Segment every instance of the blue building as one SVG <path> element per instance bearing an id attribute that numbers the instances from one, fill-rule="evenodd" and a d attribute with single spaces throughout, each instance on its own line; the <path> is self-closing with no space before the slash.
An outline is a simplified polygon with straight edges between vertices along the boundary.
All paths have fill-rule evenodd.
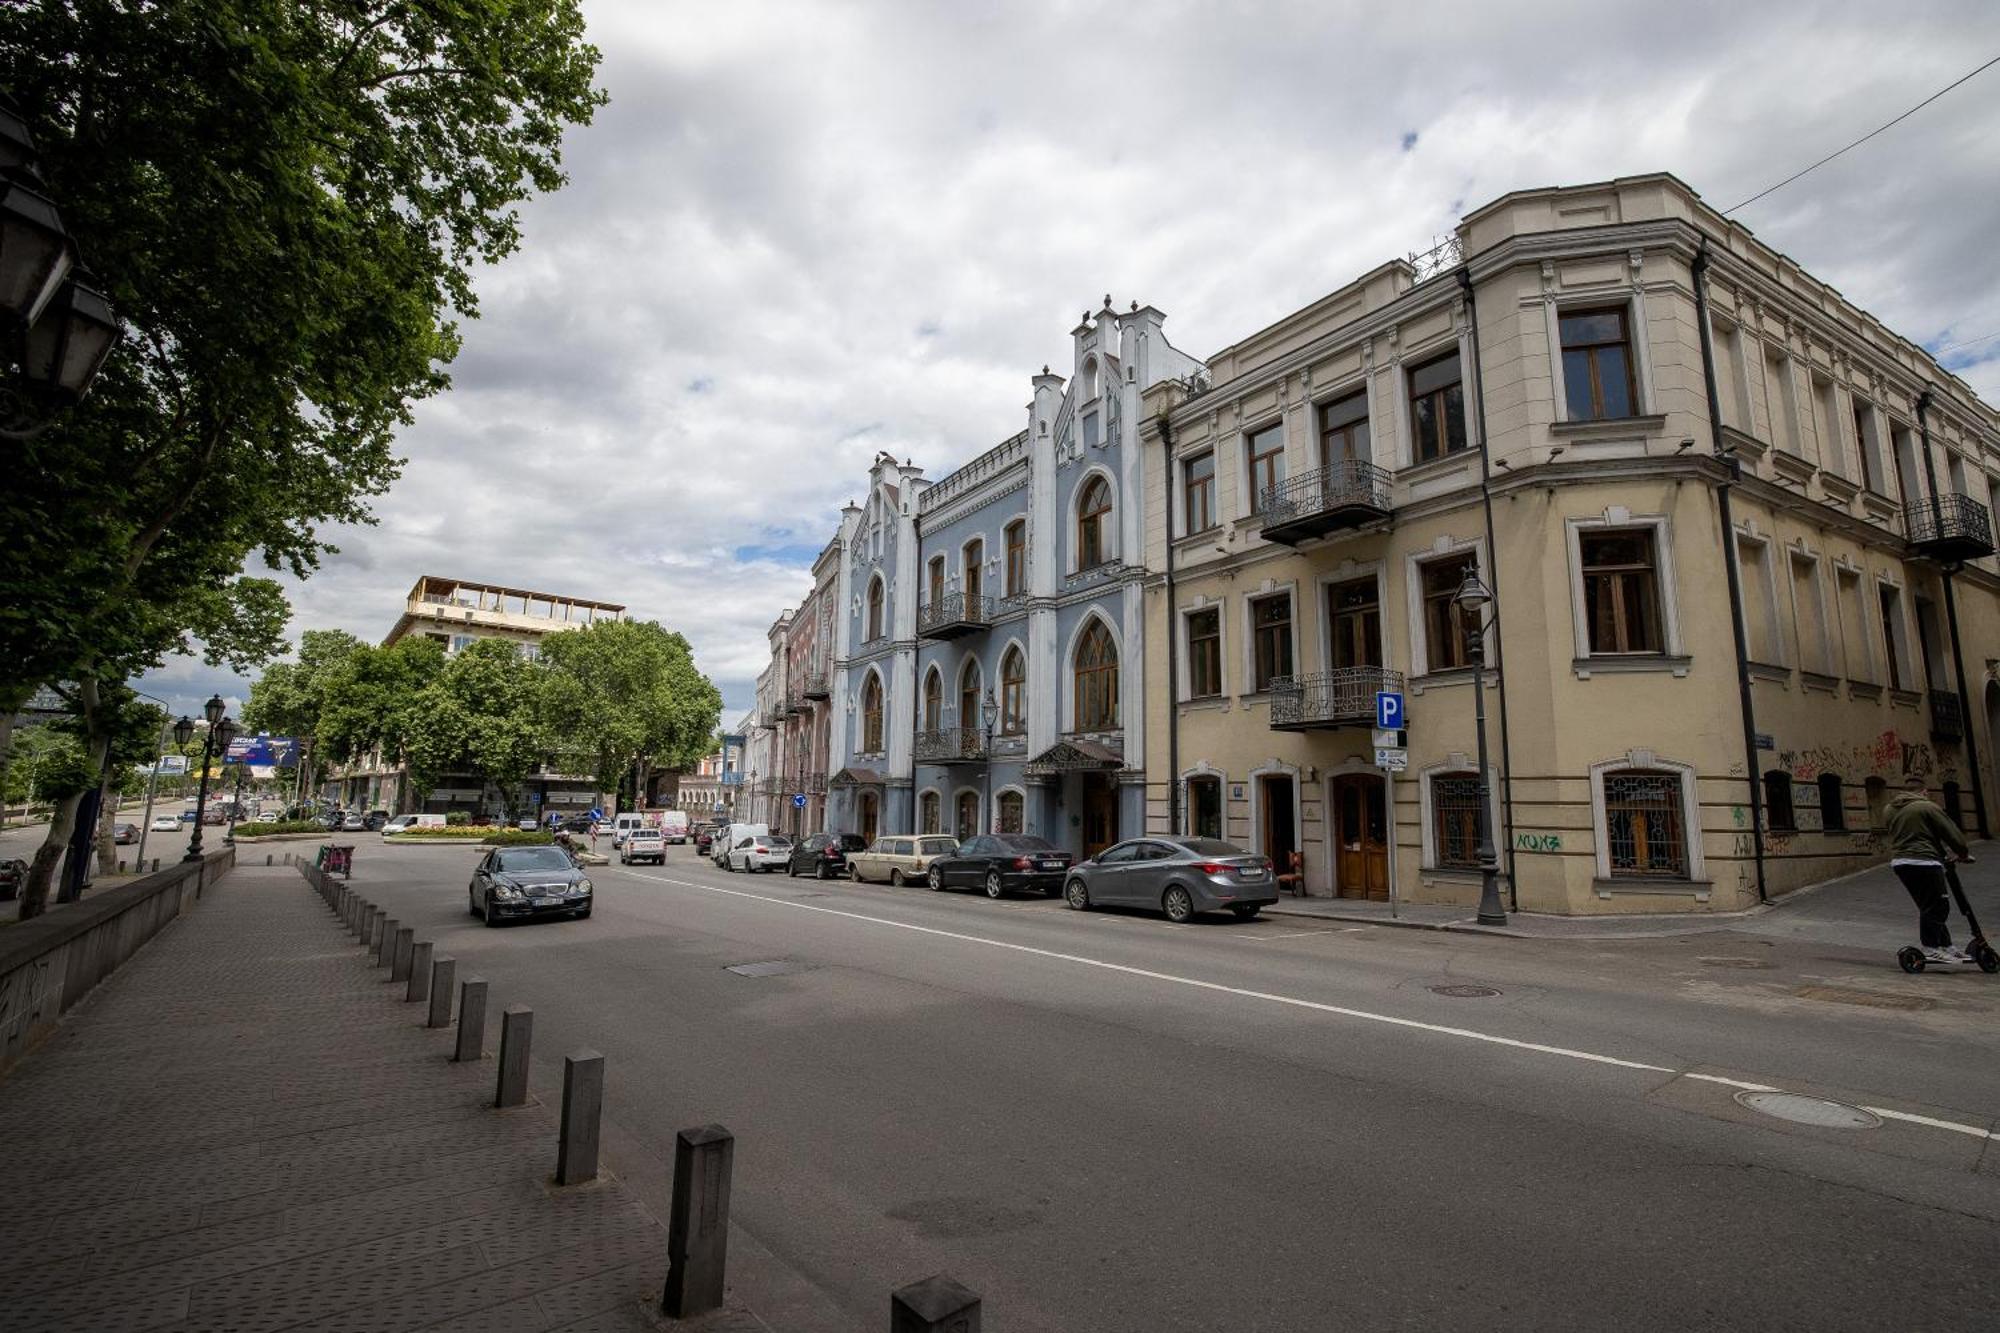
<path id="1" fill-rule="evenodd" d="M 885 454 L 873 464 L 866 502 L 843 511 L 828 826 L 872 837 L 893 832 L 1027 831 L 1078 853 L 1090 853 L 1144 827 L 1144 457 L 1136 439 L 1141 396 L 1153 384 L 1198 373 L 1202 365 L 1167 343 L 1160 311 L 1137 305 L 1120 315 L 1107 303 L 1073 330 L 1071 375 L 1035 375 L 1025 429 L 935 483 Z"/>

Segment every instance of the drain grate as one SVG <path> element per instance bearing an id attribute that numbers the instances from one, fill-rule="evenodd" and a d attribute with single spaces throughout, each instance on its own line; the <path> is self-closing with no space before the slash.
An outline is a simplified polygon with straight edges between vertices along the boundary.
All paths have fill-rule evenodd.
<path id="1" fill-rule="evenodd" d="M 728 966 L 724 970 L 747 977 L 766 977 L 790 974 L 810 970 L 808 965 L 792 960 L 773 960 Z"/>
<path id="2" fill-rule="evenodd" d="M 1763 1091 L 1743 1091 L 1734 1095 L 1739 1104 L 1766 1115 L 1814 1127 L 1850 1130 L 1873 1129 L 1881 1126 L 1880 1117 L 1862 1108 L 1797 1094 Z"/>
<path id="3" fill-rule="evenodd" d="M 1453 984 L 1428 987 L 1433 993 L 1450 998 L 1485 998 L 1497 996 L 1501 993 L 1498 989 L 1485 986 L 1469 984 Z"/>

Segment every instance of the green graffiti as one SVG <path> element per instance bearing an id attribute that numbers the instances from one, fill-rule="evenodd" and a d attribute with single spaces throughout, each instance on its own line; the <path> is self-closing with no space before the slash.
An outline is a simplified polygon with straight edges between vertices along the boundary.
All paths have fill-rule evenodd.
<path id="1" fill-rule="evenodd" d="M 1517 833 L 1514 842 L 1515 849 L 1532 852 L 1559 852 L 1563 849 L 1560 835 L 1551 833 Z"/>

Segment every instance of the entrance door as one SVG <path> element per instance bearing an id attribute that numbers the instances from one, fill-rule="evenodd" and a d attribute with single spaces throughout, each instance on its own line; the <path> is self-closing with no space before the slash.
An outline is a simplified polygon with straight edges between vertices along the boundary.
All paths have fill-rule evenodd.
<path id="1" fill-rule="evenodd" d="M 1082 810 L 1082 852 L 1085 857 L 1093 856 L 1119 840 L 1116 784 L 1109 774 L 1088 771 L 1081 778 Z"/>
<path id="2" fill-rule="evenodd" d="M 1288 873 L 1292 853 L 1299 850 L 1295 814 L 1295 782 L 1290 776 L 1266 776 L 1258 779 L 1262 851 L 1271 860 L 1278 874 Z"/>
<path id="3" fill-rule="evenodd" d="M 861 827 L 859 833 L 865 844 L 872 845 L 878 836 L 879 826 L 879 798 L 877 793 L 870 791 L 861 794 L 859 805 Z"/>
<path id="4" fill-rule="evenodd" d="M 1340 897 L 1386 900 L 1388 896 L 1387 833 L 1385 791 L 1382 777 L 1368 774 L 1347 774 L 1336 778 L 1333 783 L 1337 891 Z"/>

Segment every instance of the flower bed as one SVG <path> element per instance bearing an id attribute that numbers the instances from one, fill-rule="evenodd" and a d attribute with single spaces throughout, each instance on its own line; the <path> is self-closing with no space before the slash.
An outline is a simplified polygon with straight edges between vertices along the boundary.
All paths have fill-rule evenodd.
<path id="1" fill-rule="evenodd" d="M 495 826 L 472 825 L 416 826 L 385 839 L 391 842 L 425 842 L 480 843 L 496 846 L 531 845 L 545 845 L 552 842 L 552 835 L 545 832 L 531 832 Z"/>

